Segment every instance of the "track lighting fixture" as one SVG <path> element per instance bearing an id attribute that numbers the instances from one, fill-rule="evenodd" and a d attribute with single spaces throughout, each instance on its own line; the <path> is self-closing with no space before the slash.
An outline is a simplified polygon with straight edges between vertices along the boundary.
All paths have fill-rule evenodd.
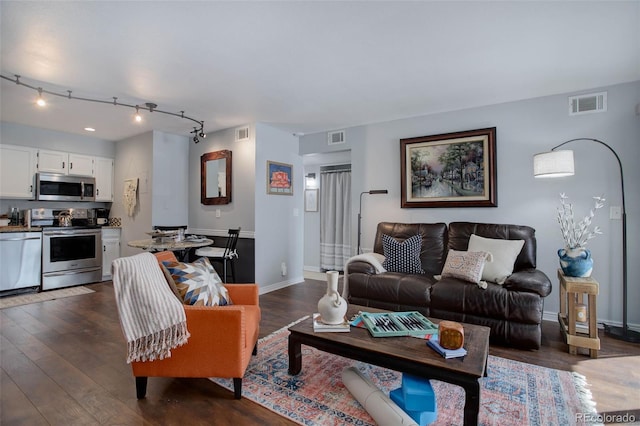
<path id="1" fill-rule="evenodd" d="M 42 107 L 46 106 L 46 102 L 42 96 L 42 88 L 38 88 L 38 97 L 36 101 L 36 104 L 41 107 Z"/>
<path id="2" fill-rule="evenodd" d="M 199 143 L 200 139 L 200 138 L 204 139 L 208 136 L 203 132 L 203 128 L 204 122 L 200 122 L 201 126 L 198 128 L 199 127 L 194 127 L 194 131 L 189 132 L 194 134 L 193 139 L 194 143 Z"/>
<path id="3" fill-rule="evenodd" d="M 44 93 L 65 98 L 90 102 L 109 104 L 122 107 L 135 108 L 136 112 L 134 116 L 136 122 L 142 122 L 142 117 L 140 114 L 140 109 L 174 116 L 194 122 L 198 124 L 191 133 L 194 133 L 193 142 L 198 143 L 201 138 L 206 138 L 204 131 L 204 121 L 200 121 L 185 115 L 183 111 L 176 113 L 165 111 L 157 109 L 157 104 L 149 102 L 145 103 L 144 106 L 127 104 L 117 101 L 117 97 L 113 97 L 112 101 L 72 96 L 72 91 L 68 90 L 66 94 L 59 93 L 52 91 L 45 90 L 41 87 L 37 87 L 24 83 L 20 81 L 21 75 L 14 75 L 14 79 L 0 74 L 0 78 L 13 82 L 18 85 L 34 90 L 38 92 L 38 97 L 36 100 L 37 105 L 42 107 L 46 106 L 46 102 L 42 95 Z"/>

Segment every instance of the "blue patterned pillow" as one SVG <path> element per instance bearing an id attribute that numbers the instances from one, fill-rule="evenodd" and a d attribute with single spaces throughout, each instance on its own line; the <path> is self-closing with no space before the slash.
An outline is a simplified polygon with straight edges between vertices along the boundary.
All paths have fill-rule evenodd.
<path id="1" fill-rule="evenodd" d="M 206 306 L 222 306 L 232 304 L 227 289 L 223 286 L 219 277 L 207 258 L 201 258 L 192 263 L 188 263 L 169 261 L 163 261 L 162 264 L 169 272 L 174 283 L 178 293 L 184 304 Z"/>
<path id="2" fill-rule="evenodd" d="M 389 235 L 383 234 L 382 237 L 383 250 L 385 258 L 382 266 L 388 271 L 415 274 L 424 274 L 421 264 L 420 254 L 421 252 L 422 237 L 418 234 L 409 238 L 402 242 L 398 241 Z"/>

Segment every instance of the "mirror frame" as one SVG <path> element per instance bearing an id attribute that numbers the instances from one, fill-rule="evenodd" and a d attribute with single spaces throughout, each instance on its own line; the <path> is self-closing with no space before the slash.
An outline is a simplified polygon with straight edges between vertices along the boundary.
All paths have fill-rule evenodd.
<path id="1" fill-rule="evenodd" d="M 232 198 L 231 195 L 232 158 L 232 154 L 230 150 L 221 150 L 203 154 L 201 157 L 201 204 L 208 205 L 219 205 L 231 203 Z M 207 161 L 218 160 L 219 159 L 226 159 L 226 197 L 206 197 L 206 171 Z"/>

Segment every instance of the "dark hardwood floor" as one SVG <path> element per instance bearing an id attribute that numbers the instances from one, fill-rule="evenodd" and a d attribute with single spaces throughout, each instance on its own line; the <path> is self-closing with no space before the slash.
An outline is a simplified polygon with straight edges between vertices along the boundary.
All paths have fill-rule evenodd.
<path id="1" fill-rule="evenodd" d="M 134 380 L 130 368 L 125 362 L 125 344 L 119 324 L 111 282 L 89 285 L 95 293 L 0 310 L 1 403 L 0 425 L 72 425 L 103 424 L 112 425 L 173 424 L 196 425 L 251 425 L 256 424 L 287 425 L 294 424 L 246 399 L 234 400 L 232 393 L 205 379 L 150 378 L 146 399 L 138 401 L 135 396 Z M 576 371 L 586 377 L 600 413 L 631 413 L 640 420 L 640 346 L 613 340 L 601 335 L 602 348 L 598 359 L 591 359 L 585 354 L 574 356 L 568 354 L 566 345 L 562 341 L 557 322 L 545 322 L 543 329 L 543 348 L 537 351 L 524 351 L 492 346 L 490 354 L 520 361 L 563 370 Z M 316 310 L 317 301 L 324 294 L 326 285 L 321 281 L 308 280 L 304 283 L 263 295 L 260 300 L 262 310 L 261 337 L 266 335 Z"/>

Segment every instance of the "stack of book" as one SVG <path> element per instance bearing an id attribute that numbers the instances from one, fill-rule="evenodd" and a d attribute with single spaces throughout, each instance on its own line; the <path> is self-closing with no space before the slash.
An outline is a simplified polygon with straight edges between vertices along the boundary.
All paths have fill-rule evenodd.
<path id="1" fill-rule="evenodd" d="M 453 358 L 464 357 L 467 353 L 466 349 L 463 347 L 454 350 L 450 349 L 446 349 L 442 347 L 439 343 L 438 337 L 434 335 L 434 337 L 426 342 L 426 344 L 437 352 L 445 358 L 448 359 Z"/>
<path id="2" fill-rule="evenodd" d="M 326 324 L 322 322 L 321 317 L 319 313 L 313 313 L 313 324 L 314 332 L 350 332 L 350 325 L 345 318 L 342 323 L 334 325 L 335 324 Z"/>

